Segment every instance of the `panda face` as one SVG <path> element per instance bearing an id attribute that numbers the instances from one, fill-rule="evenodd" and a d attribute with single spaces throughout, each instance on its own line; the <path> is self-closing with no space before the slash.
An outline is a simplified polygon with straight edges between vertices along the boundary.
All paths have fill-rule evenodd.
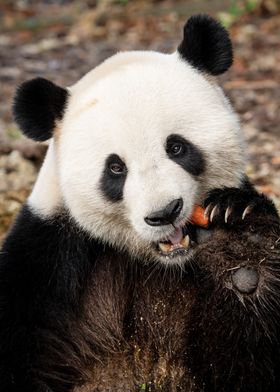
<path id="1" fill-rule="evenodd" d="M 185 228 L 195 204 L 201 203 L 207 191 L 215 187 L 239 185 L 244 170 L 242 137 L 236 117 L 220 89 L 214 82 L 187 63 L 177 53 L 170 55 L 153 52 L 128 52 L 117 54 L 90 72 L 69 90 L 70 96 L 64 116 L 55 132 L 54 141 L 58 166 L 59 186 L 63 200 L 74 219 L 90 234 L 114 246 L 128 250 L 134 257 L 171 263 L 183 263 L 192 252 L 192 242 L 188 236 Z"/>

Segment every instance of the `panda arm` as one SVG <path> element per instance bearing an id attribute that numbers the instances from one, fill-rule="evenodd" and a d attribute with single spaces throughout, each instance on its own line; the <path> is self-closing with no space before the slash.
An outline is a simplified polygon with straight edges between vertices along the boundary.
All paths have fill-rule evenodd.
<path id="1" fill-rule="evenodd" d="M 201 270 L 200 293 L 198 300 L 193 322 L 195 326 L 191 340 L 194 342 L 192 355 L 194 367 L 194 373 L 202 375 L 202 379 L 208 385 L 215 385 L 214 391 L 226 391 L 231 392 L 233 384 L 236 390 L 244 392 L 278 391 L 280 387 L 280 343 L 279 339 L 280 315 L 280 222 L 278 216 L 272 209 L 271 213 L 266 212 L 272 207 L 271 201 L 260 196 L 264 206 L 264 214 L 260 208 L 259 214 L 251 214 L 249 223 L 245 220 L 240 219 L 238 224 L 220 224 L 216 221 L 212 235 L 202 244 L 197 247 L 196 261 Z M 269 209 L 265 209 L 267 202 Z"/>
<path id="2" fill-rule="evenodd" d="M 75 336 L 71 337 L 72 325 L 81 306 L 81 301 L 86 285 L 90 270 L 96 258 L 96 247 L 82 234 L 70 224 L 65 216 L 55 216 L 50 219 L 43 219 L 36 215 L 29 206 L 25 205 L 19 215 L 1 250 L 0 257 L 0 379 L 1 391 L 10 392 L 49 392 L 53 391 L 67 392 L 80 376 L 77 349 L 74 344 Z"/>

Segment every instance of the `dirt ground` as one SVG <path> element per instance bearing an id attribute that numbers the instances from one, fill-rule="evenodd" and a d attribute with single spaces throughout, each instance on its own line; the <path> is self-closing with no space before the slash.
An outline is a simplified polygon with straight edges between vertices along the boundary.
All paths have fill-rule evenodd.
<path id="1" fill-rule="evenodd" d="M 240 12 L 236 18 L 232 18 L 232 12 L 227 13 L 230 1 L 181 0 L 133 1 L 122 0 L 84 1 L 0 1 L 0 242 L 6 232 L 11 220 L 30 191 L 45 151 L 45 147 L 27 140 L 20 135 L 11 115 L 12 97 L 18 84 L 30 78 L 43 76 L 62 86 L 70 85 L 107 57 L 120 50 L 143 49 L 152 49 L 169 52 L 175 49 L 181 38 L 183 24 L 192 13 L 207 12 L 233 23 L 230 28 L 235 50 L 235 61 L 231 71 L 220 80 L 240 116 L 248 145 L 248 174 L 261 191 L 272 197 L 280 209 L 280 13 L 278 9 L 271 10 L 257 8 L 250 12 Z"/>

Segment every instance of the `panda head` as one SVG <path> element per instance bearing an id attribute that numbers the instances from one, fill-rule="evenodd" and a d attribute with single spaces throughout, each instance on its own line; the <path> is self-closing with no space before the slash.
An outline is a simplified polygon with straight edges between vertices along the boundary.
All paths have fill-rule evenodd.
<path id="1" fill-rule="evenodd" d="M 52 142 L 56 171 L 52 178 L 56 182 L 60 200 L 78 224 L 90 235 L 114 246 L 128 250 L 132 256 L 175 264 L 184 262 L 193 251 L 186 233 L 186 226 L 195 204 L 201 203 L 208 191 L 216 187 L 240 185 L 244 169 L 243 141 L 237 118 L 214 77 L 226 71 L 232 63 L 232 48 L 228 34 L 220 24 L 208 16 L 198 15 L 189 19 L 184 28 L 184 37 L 176 52 L 172 54 L 133 51 L 118 53 L 91 71 L 69 89 L 61 88 L 44 79 L 31 80 L 20 86 L 15 98 L 14 109 L 15 118 L 25 134 L 36 140 L 42 141 L 53 137 Z M 54 205 L 42 212 L 48 215 L 54 212 Z M 31 197 L 32 202 L 39 212 L 41 204 Z"/>

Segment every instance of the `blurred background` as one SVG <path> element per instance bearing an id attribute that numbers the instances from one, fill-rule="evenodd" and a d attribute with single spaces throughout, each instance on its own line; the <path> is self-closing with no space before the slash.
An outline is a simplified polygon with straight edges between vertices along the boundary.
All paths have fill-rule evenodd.
<path id="1" fill-rule="evenodd" d="M 152 49 L 168 52 L 174 51 L 181 39 L 183 24 L 189 16 L 195 13 L 208 13 L 217 18 L 230 30 L 235 49 L 235 61 L 231 71 L 221 78 L 221 82 L 234 106 L 240 115 L 248 145 L 248 174 L 257 186 L 259 190 L 271 196 L 280 209 L 280 0 L 153 0 L 87 0 L 66 1 L 0 0 L 0 243 L 13 218 L 30 191 L 43 158 L 46 147 L 27 140 L 19 132 L 12 118 L 11 112 L 12 98 L 17 85 L 27 79 L 39 76 L 43 76 L 62 86 L 67 86 L 72 84 L 93 67 L 109 56 L 120 50 L 143 49 Z"/>

